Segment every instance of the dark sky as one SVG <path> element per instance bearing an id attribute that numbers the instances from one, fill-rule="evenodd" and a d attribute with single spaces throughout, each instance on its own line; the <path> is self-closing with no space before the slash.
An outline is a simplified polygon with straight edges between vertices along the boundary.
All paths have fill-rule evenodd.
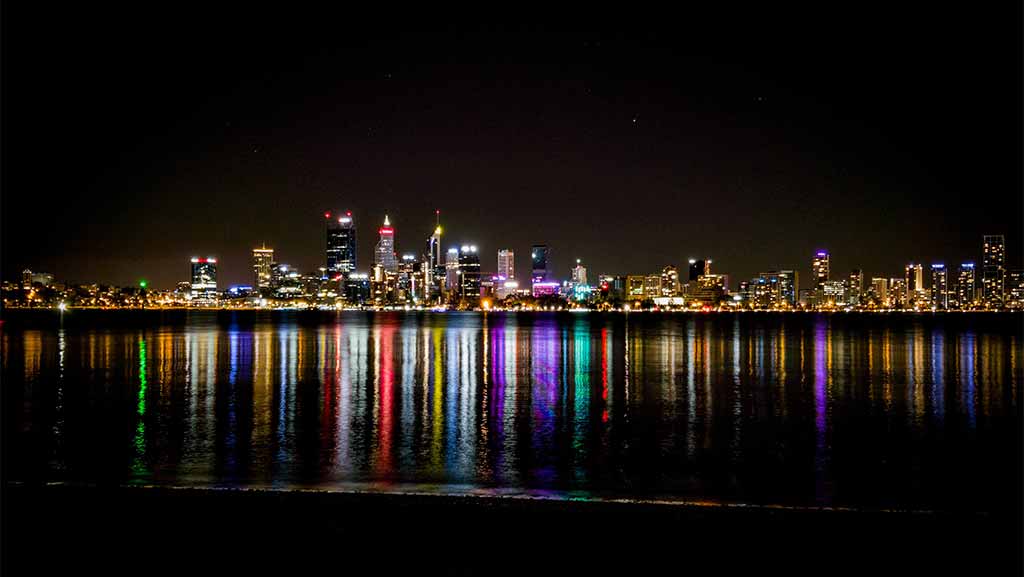
<path id="1" fill-rule="evenodd" d="M 555 272 L 564 279 L 577 256 L 595 273 L 644 273 L 706 254 L 736 282 L 764 269 L 795 268 L 807 275 L 814 250 L 830 249 L 836 273 L 863 267 L 866 277 L 899 275 L 905 262 L 980 260 L 982 234 L 1004 233 L 1010 265 L 1019 266 L 1022 251 L 1021 116 L 1021 6 L 983 12 L 973 7 L 864 10 L 855 4 L 829 12 L 684 13 L 590 26 L 475 26 L 387 20 L 346 13 L 132 12 L 3 3 L 2 264 L 4 279 L 16 278 L 22 267 L 53 272 L 59 280 L 128 284 L 144 277 L 160 288 L 188 278 L 190 255 L 219 256 L 221 285 L 251 282 L 249 249 L 265 240 L 280 260 L 308 270 L 323 265 L 323 211 L 351 209 L 359 225 L 361 270 L 368 268 L 379 222 L 390 213 L 399 252 L 421 252 L 439 207 L 446 230 L 445 245 L 477 243 L 485 271 L 495 271 L 497 248 L 513 247 L 522 272 L 532 243 L 550 244 Z"/>

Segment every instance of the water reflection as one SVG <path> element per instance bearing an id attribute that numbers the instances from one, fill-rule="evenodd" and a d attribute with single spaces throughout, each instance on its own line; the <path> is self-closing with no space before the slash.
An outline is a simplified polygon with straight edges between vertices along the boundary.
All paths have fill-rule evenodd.
<path id="1" fill-rule="evenodd" d="M 345 314 L 308 322 L 296 316 L 237 318 L 225 323 L 205 319 L 144 329 L 20 331 L 4 326 L 3 373 L 13 447 L 30 455 L 15 462 L 15 474 L 88 479 L 102 474 L 127 481 L 244 485 L 412 484 L 497 490 L 590 492 L 597 491 L 768 502 L 893 504 L 955 500 L 983 509 L 1012 490 L 1012 457 L 987 458 L 1013 448 L 1005 438 L 1016 423 L 1020 346 L 1012 318 L 1001 324 L 903 318 L 898 321 L 803 315 L 686 316 Z M 46 437 L 46 458 L 32 459 L 36 436 Z M 122 422 L 130 433 L 121 441 L 104 438 Z M 1003 474 L 1009 481 L 981 484 Z"/>

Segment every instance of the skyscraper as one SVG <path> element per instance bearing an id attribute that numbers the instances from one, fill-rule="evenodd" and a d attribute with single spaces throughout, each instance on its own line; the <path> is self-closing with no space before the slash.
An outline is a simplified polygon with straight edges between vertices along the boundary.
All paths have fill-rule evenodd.
<path id="1" fill-rule="evenodd" d="M 481 272 L 479 256 L 475 245 L 466 246 L 464 244 L 459 251 L 458 262 L 459 293 L 462 299 L 471 300 L 480 298 L 481 276 Z"/>
<path id="2" fill-rule="evenodd" d="M 441 240 L 442 232 L 442 228 L 439 221 L 439 209 L 436 212 L 436 222 L 434 230 L 427 242 L 427 271 L 424 273 L 429 276 L 429 286 L 426 290 L 427 298 L 433 300 L 443 292 L 445 281 L 445 264 L 442 258 Z"/>
<path id="3" fill-rule="evenodd" d="M 587 269 L 581 263 L 581 259 L 576 259 L 576 264 L 571 273 L 571 278 L 574 285 L 587 285 Z"/>
<path id="4" fill-rule="evenodd" d="M 379 230 L 379 240 L 375 249 L 375 265 L 381 265 L 385 272 L 397 272 L 398 265 L 394 245 L 394 238 L 395 232 L 390 223 L 386 214 L 383 225 Z"/>
<path id="5" fill-rule="evenodd" d="M 1005 243 L 1003 235 L 984 235 L 983 240 L 983 262 L 982 281 L 983 297 L 985 305 L 990 308 L 996 308 L 1001 307 L 1004 301 L 1005 275 Z"/>
<path id="6" fill-rule="evenodd" d="M 513 280 L 515 277 L 515 270 L 514 251 L 511 249 L 499 249 L 497 259 L 497 275 L 505 280 Z"/>
<path id="7" fill-rule="evenodd" d="M 272 269 L 274 261 L 274 249 L 263 246 L 262 248 L 254 248 L 252 253 L 254 276 L 254 286 L 258 289 L 271 287 Z"/>
<path id="8" fill-rule="evenodd" d="M 710 267 L 711 261 L 710 259 L 698 260 L 691 258 L 688 261 L 688 281 L 697 281 L 700 276 L 709 275 L 710 273 Z"/>
<path id="9" fill-rule="evenodd" d="M 923 266 L 919 264 L 909 263 L 905 268 L 905 287 L 906 293 L 904 303 L 904 307 L 911 308 L 917 304 L 921 304 L 930 303 L 930 298 L 926 295 L 923 280 Z"/>
<path id="10" fill-rule="evenodd" d="M 548 245 L 533 245 L 531 249 L 532 271 L 532 275 L 531 279 L 534 284 L 544 282 L 548 279 L 549 271 L 549 261 L 550 251 Z"/>
<path id="11" fill-rule="evenodd" d="M 459 250 L 455 247 L 448 249 L 446 254 L 445 269 L 445 284 L 446 292 L 450 293 L 458 289 L 459 254 Z"/>
<path id="12" fill-rule="evenodd" d="M 957 286 L 957 304 L 960 309 L 964 310 L 972 308 L 976 299 L 975 282 L 975 264 L 971 262 L 960 264 Z"/>
<path id="13" fill-rule="evenodd" d="M 888 294 L 888 279 L 884 278 L 876 278 L 872 278 L 872 285 L 871 290 L 878 305 L 885 307 L 889 305 Z"/>
<path id="14" fill-rule="evenodd" d="M 339 274 L 347 274 L 352 272 L 356 269 L 357 261 L 356 228 L 350 211 L 336 218 L 332 218 L 331 213 L 327 211 L 325 215 L 326 223 L 326 268 L 329 275 L 333 277 Z"/>
<path id="15" fill-rule="evenodd" d="M 856 306 L 860 304 L 862 299 L 864 281 L 862 269 L 853 269 L 848 277 L 847 288 L 847 305 Z"/>
<path id="16" fill-rule="evenodd" d="M 211 303 L 217 300 L 217 261 L 214 257 L 205 258 L 191 257 L 191 298 L 193 302 L 200 302 Z"/>
<path id="17" fill-rule="evenodd" d="M 677 267 L 670 265 L 663 267 L 661 285 L 662 292 L 661 296 L 673 297 L 679 295 L 680 291 L 678 272 Z"/>
<path id="18" fill-rule="evenodd" d="M 944 263 L 931 264 L 931 303 L 933 308 L 944 309 L 948 309 L 947 273 Z"/>
<path id="19" fill-rule="evenodd" d="M 826 251 L 818 251 L 815 256 L 812 262 L 812 273 L 814 277 L 814 289 L 817 297 L 823 295 L 824 287 L 830 276 L 830 254 Z"/>

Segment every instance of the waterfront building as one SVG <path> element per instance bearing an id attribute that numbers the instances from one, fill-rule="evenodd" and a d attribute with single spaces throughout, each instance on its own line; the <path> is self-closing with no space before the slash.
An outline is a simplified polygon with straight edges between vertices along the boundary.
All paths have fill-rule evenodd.
<path id="1" fill-rule="evenodd" d="M 823 296 L 824 283 L 830 280 L 830 254 L 826 251 L 818 251 L 812 261 L 813 288 L 817 297 Z"/>
<path id="2" fill-rule="evenodd" d="M 890 278 L 888 290 L 889 294 L 889 308 L 903 309 L 909 307 L 908 296 L 907 282 L 906 278 Z"/>
<path id="3" fill-rule="evenodd" d="M 947 279 L 947 274 L 945 266 L 943 263 L 931 264 L 931 304 L 933 308 L 942 309 L 949 309 Z"/>
<path id="4" fill-rule="evenodd" d="M 692 303 L 714 306 L 718 304 L 724 297 L 727 291 L 727 280 L 725 275 L 711 274 L 701 275 L 693 285 L 688 294 L 686 300 Z"/>
<path id="5" fill-rule="evenodd" d="M 384 271 L 393 273 L 397 271 L 398 263 L 394 246 L 395 229 L 391 226 L 388 216 L 385 215 L 384 223 L 379 230 L 379 239 L 375 249 L 375 265 L 380 265 Z"/>
<path id="6" fill-rule="evenodd" d="M 481 280 L 481 267 L 476 245 L 463 245 L 459 251 L 458 260 L 459 294 L 462 299 L 469 301 L 480 298 Z"/>
<path id="7" fill-rule="evenodd" d="M 547 245 L 533 245 L 531 249 L 531 256 L 532 272 L 531 279 L 532 283 L 547 282 L 549 275 L 549 268 L 550 250 Z"/>
<path id="8" fill-rule="evenodd" d="M 514 251 L 511 249 L 499 249 L 497 255 L 497 275 L 507 281 L 515 280 L 515 264 Z"/>
<path id="9" fill-rule="evenodd" d="M 642 275 L 628 275 L 626 279 L 626 297 L 630 299 L 641 300 L 644 296 L 645 277 Z"/>
<path id="10" fill-rule="evenodd" d="M 846 284 L 842 281 L 838 280 L 826 280 L 822 287 L 822 300 L 816 304 L 820 307 L 832 307 L 845 306 L 847 302 Z"/>
<path id="11" fill-rule="evenodd" d="M 576 266 L 572 269 L 571 274 L 572 283 L 577 286 L 582 285 L 587 285 L 587 269 L 581 263 L 581 259 L 576 259 Z"/>
<path id="12" fill-rule="evenodd" d="M 888 283 L 888 279 L 875 277 L 871 281 L 871 295 L 874 301 L 878 306 L 885 307 L 889 307 Z"/>
<path id="13" fill-rule="evenodd" d="M 904 303 L 904 308 L 913 308 L 927 303 L 930 307 L 930 295 L 926 292 L 923 279 L 923 268 L 922 264 L 910 263 L 906 265 L 904 278 L 905 282 L 906 292 Z"/>
<path id="14" fill-rule="evenodd" d="M 252 256 L 254 276 L 254 286 L 257 290 L 271 287 L 271 282 L 272 270 L 274 262 L 274 249 L 265 247 L 265 245 L 261 248 L 254 248 L 252 251 Z"/>
<path id="15" fill-rule="evenodd" d="M 343 295 L 347 304 L 354 306 L 361 306 L 365 304 L 370 300 L 371 294 L 371 282 L 368 274 L 364 273 L 351 273 L 344 277 L 342 281 Z"/>
<path id="16" fill-rule="evenodd" d="M 1003 235 L 984 235 L 983 240 L 982 297 L 986 308 L 1000 308 L 1004 302 L 1005 278 L 1005 241 Z"/>
<path id="17" fill-rule="evenodd" d="M 340 274 L 346 274 L 355 270 L 357 257 L 356 232 L 355 223 L 350 211 L 335 218 L 328 211 L 325 215 L 326 229 L 326 269 L 332 278 Z"/>
<path id="18" fill-rule="evenodd" d="M 859 306 L 862 302 L 864 279 L 862 269 L 853 269 L 848 277 L 846 291 L 846 304 L 853 306 Z"/>
<path id="19" fill-rule="evenodd" d="M 446 252 L 445 271 L 445 293 L 452 293 L 458 289 L 459 252 L 458 248 L 452 247 Z"/>
<path id="20" fill-rule="evenodd" d="M 426 269 L 425 273 L 428 277 L 429 285 L 426 291 L 426 298 L 432 301 L 436 301 L 440 299 L 445 288 L 445 279 L 446 273 L 445 263 L 442 257 L 441 239 L 443 231 L 439 221 L 439 210 L 437 210 L 435 227 L 427 242 Z"/>
<path id="21" fill-rule="evenodd" d="M 205 258 L 191 257 L 191 274 L 190 297 L 193 302 L 207 304 L 211 304 L 216 302 L 218 296 L 217 289 L 217 260 L 212 257 Z"/>
<path id="22" fill-rule="evenodd" d="M 960 264 L 956 290 L 956 299 L 958 308 L 964 310 L 969 309 L 974 307 L 976 299 L 976 288 L 975 265 L 972 261 Z"/>
<path id="23" fill-rule="evenodd" d="M 1004 303 L 1009 308 L 1019 309 L 1024 307 L 1024 271 L 1018 269 L 1007 271 L 1006 280 L 1005 293 L 1006 297 Z"/>
<path id="24" fill-rule="evenodd" d="M 688 282 L 697 282 L 700 276 L 709 275 L 711 274 L 711 270 L 710 266 L 712 261 L 708 259 L 699 260 L 691 258 L 688 261 Z"/>
<path id="25" fill-rule="evenodd" d="M 651 274 L 644 277 L 644 289 L 643 293 L 645 298 L 652 298 L 659 297 L 662 295 L 661 274 Z"/>
<path id="26" fill-rule="evenodd" d="M 675 266 L 669 265 L 663 268 L 661 275 L 661 296 L 670 297 L 680 296 L 680 287 L 678 271 Z"/>

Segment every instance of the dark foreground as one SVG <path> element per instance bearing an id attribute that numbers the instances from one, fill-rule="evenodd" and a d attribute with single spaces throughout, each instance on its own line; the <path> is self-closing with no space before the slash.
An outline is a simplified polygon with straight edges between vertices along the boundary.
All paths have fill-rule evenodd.
<path id="1" fill-rule="evenodd" d="M 352 569 L 388 574 L 404 571 L 416 574 L 579 574 L 580 570 L 605 574 L 648 574 L 659 569 L 673 575 L 708 570 L 720 574 L 829 574 L 866 571 L 874 575 L 968 572 L 979 576 L 1020 573 L 1021 537 L 1017 514 L 995 515 L 834 511 L 408 495 L 104 487 L 7 485 L 4 506 L 4 574 L 121 574 L 240 572 L 308 574 L 313 570 L 350 575 Z"/>

